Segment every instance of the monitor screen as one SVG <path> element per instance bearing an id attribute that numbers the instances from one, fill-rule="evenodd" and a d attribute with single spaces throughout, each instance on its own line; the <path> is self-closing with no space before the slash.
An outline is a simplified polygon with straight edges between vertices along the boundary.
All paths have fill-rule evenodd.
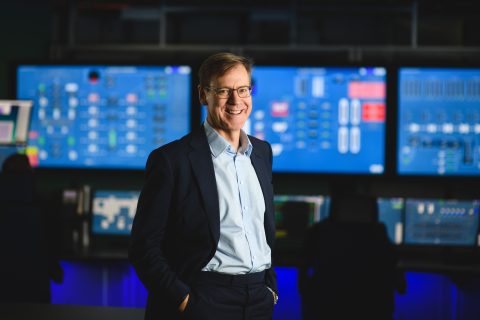
<path id="1" fill-rule="evenodd" d="M 0 146 L 13 146 L 18 145 L 22 146 L 26 145 L 27 141 L 32 105 L 32 101 L 26 100 L 0 100 Z"/>
<path id="2" fill-rule="evenodd" d="M 380 174 L 384 172 L 385 127 L 386 115 L 386 69 L 381 67 L 301 67 L 279 66 L 255 66 L 252 73 L 253 96 L 253 110 L 246 128 L 249 133 L 271 143 L 273 152 L 273 171 L 278 172 Z"/>
<path id="3" fill-rule="evenodd" d="M 404 200 L 401 198 L 378 198 L 379 221 L 385 224 L 389 238 L 394 244 L 401 244 L 403 240 L 403 226 L 404 204 Z"/>
<path id="4" fill-rule="evenodd" d="M 477 244 L 479 217 L 479 211 L 480 201 L 474 200 L 467 201 L 463 200 L 420 199 L 407 199 L 405 207 L 405 244 L 420 245 L 449 245 L 472 246 Z"/>
<path id="5" fill-rule="evenodd" d="M 92 217 L 91 226 L 92 234 L 97 235 L 113 235 L 128 236 L 131 230 L 140 192 L 136 191 L 102 190 L 96 190 L 94 194 L 92 202 Z"/>
<path id="6" fill-rule="evenodd" d="M 33 100 L 34 106 L 27 150 L 33 166 L 62 168 L 143 169 L 149 152 L 161 145 L 181 137 L 189 131 L 190 125 L 191 83 L 191 70 L 189 66 L 118 66 L 96 65 L 22 65 L 17 67 L 17 98 Z"/>
<path id="7" fill-rule="evenodd" d="M 399 174 L 418 175 L 480 175 L 480 69 L 442 68 L 400 68 L 398 86 L 399 91 L 398 100 L 398 142 L 397 163 Z"/>
<path id="8" fill-rule="evenodd" d="M 302 239 L 308 227 L 324 219 L 328 216 L 328 210 L 329 198 L 322 196 L 287 195 L 276 195 L 274 198 L 275 213 L 276 229 L 276 238 L 293 238 Z"/>

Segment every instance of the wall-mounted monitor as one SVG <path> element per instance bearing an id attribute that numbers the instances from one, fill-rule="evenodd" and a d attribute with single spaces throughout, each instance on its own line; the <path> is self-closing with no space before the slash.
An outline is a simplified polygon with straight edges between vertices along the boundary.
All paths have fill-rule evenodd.
<path id="1" fill-rule="evenodd" d="M 125 66 L 103 65 L 18 65 L 17 70 L 17 97 L 21 99 L 31 99 L 34 103 L 34 108 L 29 135 L 27 152 L 34 166 L 56 168 L 82 168 L 143 169 L 149 152 L 166 143 L 179 138 L 188 132 L 190 128 L 191 88 L 191 68 L 187 66 Z"/>
<path id="2" fill-rule="evenodd" d="M 400 244 L 403 242 L 404 210 L 404 206 L 405 206 L 403 198 L 377 198 L 379 217 L 379 221 L 385 224 L 389 238 L 394 244 Z"/>
<path id="3" fill-rule="evenodd" d="M 480 68 L 475 69 L 459 68 L 420 68 L 400 68 L 398 76 L 398 138 L 397 165 L 399 174 L 416 175 L 480 175 Z"/>
<path id="4" fill-rule="evenodd" d="M 302 240 L 307 229 L 314 224 L 324 219 L 328 216 L 329 201 L 328 197 L 312 195 L 276 195 L 274 198 L 275 213 L 276 229 L 276 235 L 277 239 L 287 238 L 291 240 Z"/>
<path id="5" fill-rule="evenodd" d="M 29 100 L 0 100 L 0 146 L 25 146 L 27 142 L 29 126 L 30 126 L 30 120 L 33 102 Z"/>
<path id="6" fill-rule="evenodd" d="M 386 103 L 386 90 L 387 70 L 382 67 L 303 67 L 281 66 L 255 66 L 252 73 L 253 91 L 253 110 L 246 128 L 249 133 L 271 143 L 274 157 L 273 168 L 275 172 L 298 173 L 340 173 L 363 174 L 382 174 L 384 170 Z"/>
<path id="7" fill-rule="evenodd" d="M 91 227 L 92 235 L 103 235 L 126 236 L 130 235 L 131 230 L 140 192 L 136 191 L 114 190 L 95 190 L 92 200 L 91 221 Z"/>
<path id="8" fill-rule="evenodd" d="M 407 199 L 405 207 L 405 244 L 412 245 L 435 245 L 472 246 L 477 245 L 478 241 L 479 213 L 480 201 L 474 200 L 454 200 L 432 199 Z"/>

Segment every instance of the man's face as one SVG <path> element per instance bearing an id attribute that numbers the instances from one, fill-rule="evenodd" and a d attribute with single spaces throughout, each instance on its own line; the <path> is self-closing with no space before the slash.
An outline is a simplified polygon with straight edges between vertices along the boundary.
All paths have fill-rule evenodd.
<path id="1" fill-rule="evenodd" d="M 223 136 L 228 136 L 232 133 L 241 129 L 248 118 L 252 110 L 252 100 L 251 96 L 244 98 L 239 97 L 237 91 L 232 92 L 229 98 L 218 98 L 214 90 L 199 89 L 200 99 L 202 103 L 207 105 L 208 114 L 207 119 L 210 125 L 215 129 Z M 223 75 L 213 79 L 210 82 L 209 87 L 217 89 L 221 88 L 236 89 L 240 87 L 250 86 L 250 77 L 247 71 L 243 65 L 239 64 L 231 68 Z"/>

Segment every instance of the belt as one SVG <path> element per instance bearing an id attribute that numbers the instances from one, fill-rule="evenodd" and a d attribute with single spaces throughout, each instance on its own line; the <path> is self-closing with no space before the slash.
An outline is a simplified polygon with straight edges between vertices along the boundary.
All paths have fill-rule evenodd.
<path id="1" fill-rule="evenodd" d="M 227 274 L 215 272 L 206 271 L 202 271 L 197 275 L 195 282 L 199 284 L 204 283 L 220 285 L 249 285 L 254 284 L 265 283 L 265 276 L 266 272 L 264 271 L 254 273 L 234 275 Z"/>

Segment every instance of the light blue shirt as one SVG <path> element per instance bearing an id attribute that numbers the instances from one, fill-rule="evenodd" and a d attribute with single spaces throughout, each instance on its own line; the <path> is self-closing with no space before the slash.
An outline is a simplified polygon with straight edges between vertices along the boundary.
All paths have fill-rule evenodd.
<path id="1" fill-rule="evenodd" d="M 220 219 L 220 237 L 216 253 L 209 263 L 201 270 L 206 271 L 211 271 L 229 274 L 243 274 L 263 271 L 271 267 L 271 250 L 266 241 L 264 225 L 265 203 L 262 190 L 255 171 L 251 162 L 250 157 L 253 147 L 245 133 L 241 131 L 239 152 L 233 150 L 232 146 L 205 121 L 204 126 L 212 156 L 219 199 Z"/>

